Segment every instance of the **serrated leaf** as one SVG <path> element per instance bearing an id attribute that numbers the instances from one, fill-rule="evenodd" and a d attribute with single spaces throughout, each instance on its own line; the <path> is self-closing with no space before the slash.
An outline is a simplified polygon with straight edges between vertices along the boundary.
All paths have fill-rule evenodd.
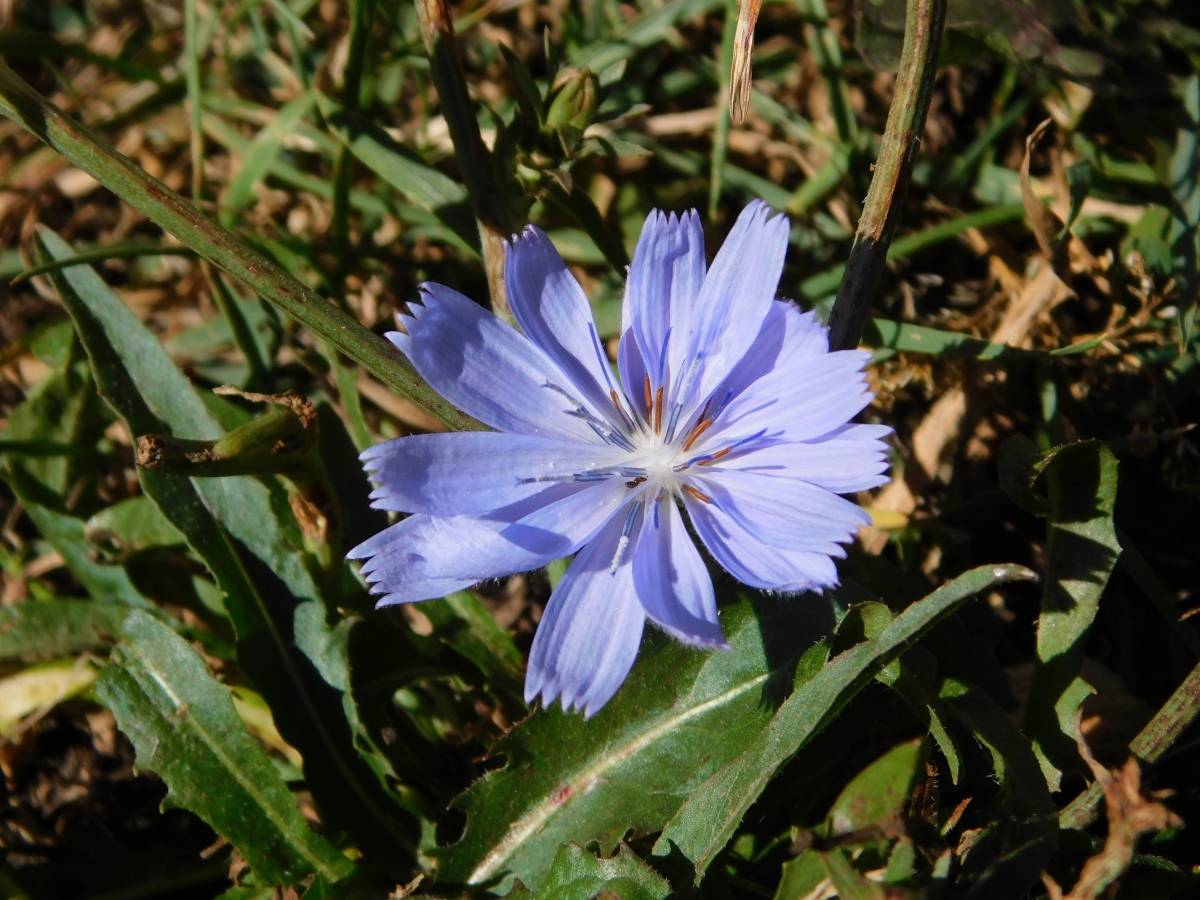
<path id="1" fill-rule="evenodd" d="M 1005 712 L 981 689 L 947 678 L 940 689 L 940 696 L 954 715 L 965 725 L 988 750 L 993 759 L 995 770 L 1005 787 L 1028 813 L 1043 817 L 1056 815 L 1056 809 L 1041 773 L 1028 738 L 1019 731 Z"/>
<path id="2" fill-rule="evenodd" d="M 876 638 L 863 642 L 834 658 L 808 680 L 799 685 L 774 716 L 770 724 L 746 749 L 699 786 L 664 828 L 655 848 L 655 854 L 666 857 L 680 852 L 693 863 L 698 879 L 730 838 L 743 817 L 778 769 L 828 723 L 851 698 L 890 662 L 966 600 L 993 585 L 1012 580 L 1034 578 L 1033 573 L 1015 564 L 974 568 L 903 611 Z"/>
<path id="3" fill-rule="evenodd" d="M 102 672 L 96 689 L 136 748 L 138 765 L 158 773 L 169 786 L 168 804 L 181 806 L 198 814 L 240 851 L 258 877 L 271 884 L 294 885 L 313 873 L 334 879 L 351 871 L 351 862 L 308 827 L 281 777 L 255 741 L 236 712 L 228 690 L 210 675 L 203 661 L 187 642 L 148 614 L 134 610 L 121 627 L 122 642 L 114 648 L 109 666 Z"/>
<path id="4" fill-rule="evenodd" d="M 514 875 L 533 888 L 540 887 L 561 843 L 599 841 L 602 851 L 610 851 L 631 827 L 648 832 L 658 831 L 697 786 L 761 734 L 780 698 L 789 691 L 798 656 L 832 628 L 832 613 L 826 603 L 814 597 L 786 601 L 746 600 L 724 610 L 720 621 L 732 651 L 697 651 L 655 633 L 650 635 L 636 665 L 618 695 L 590 720 L 557 707 L 539 710 L 495 745 L 491 753 L 508 757 L 506 768 L 488 774 L 454 803 L 468 816 L 462 839 L 438 852 L 440 881 L 495 885 Z"/>
<path id="5" fill-rule="evenodd" d="M 611 893 L 621 900 L 665 900 L 672 892 L 671 886 L 623 843 L 619 845 L 617 854 L 609 859 L 600 858 L 572 843 L 561 848 L 555 857 L 542 889 L 537 894 L 537 900 L 591 900 L 602 893 Z"/>
<path id="6" fill-rule="evenodd" d="M 271 479 L 240 477 L 191 480 L 139 470 L 142 487 L 202 559 L 226 595 L 225 604 L 238 638 L 238 661 L 270 704 L 282 737 L 303 754 L 306 780 L 329 825 L 349 832 L 362 850 L 401 870 L 413 844 L 409 815 L 395 806 L 377 776 L 356 752 L 340 689 L 321 676 L 336 668 L 320 641 L 310 642 L 316 659 L 309 659 L 294 642 L 295 615 L 307 603 L 325 610 L 300 544 L 284 491 Z M 49 275 L 75 323 L 103 395 L 136 434 L 155 432 L 194 438 L 217 438 L 224 432 L 162 347 L 92 269 L 77 265 Z M 39 240 L 50 257 L 69 255 L 71 247 L 47 229 L 39 230 Z"/>
<path id="7" fill-rule="evenodd" d="M 105 635 L 115 635 L 129 609 L 127 605 L 112 602 L 56 599 L 43 601 L 27 600 L 0 608 L 0 659 L 46 656 L 65 656 L 106 646 Z"/>
<path id="8" fill-rule="evenodd" d="M 1098 609 L 1098 603 L 1121 551 L 1113 520 L 1118 478 L 1116 458 L 1103 442 L 1091 441 L 1064 446 L 1042 455 L 1046 461 L 1031 464 L 1030 471 L 1042 466 L 1048 486 L 1046 572 L 1037 637 L 1037 657 L 1028 707 L 1022 728 L 1034 741 L 1038 753 L 1048 761 L 1047 772 L 1054 780 L 1055 770 L 1077 762 L 1072 723 L 1076 710 L 1088 692 L 1073 686 L 1080 673 L 1087 635 Z"/>

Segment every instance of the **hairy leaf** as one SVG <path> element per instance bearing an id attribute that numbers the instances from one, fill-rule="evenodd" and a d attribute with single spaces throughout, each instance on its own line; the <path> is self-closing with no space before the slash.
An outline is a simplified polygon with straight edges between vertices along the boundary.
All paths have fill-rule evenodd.
<path id="1" fill-rule="evenodd" d="M 355 750 L 339 687 L 321 676 L 331 668 L 322 645 L 310 660 L 293 641 L 294 616 L 309 603 L 322 609 L 320 595 L 301 550 L 283 490 L 249 477 L 192 480 L 139 471 L 142 487 L 203 560 L 226 595 L 226 606 L 238 637 L 238 660 L 270 705 L 283 738 L 303 754 L 307 782 L 330 825 L 351 833 L 362 849 L 401 869 L 413 843 L 407 814 L 396 807 L 373 772 Z M 89 267 L 69 267 L 51 276 L 87 350 L 100 390 L 136 434 L 161 431 L 191 438 L 219 436 L 224 432 L 162 347 Z M 46 228 L 38 235 L 49 256 L 69 255 L 70 247 Z"/>
<path id="2" fill-rule="evenodd" d="M 1037 662 L 1023 729 L 1033 740 L 1049 782 L 1057 789 L 1060 768 L 1077 764 L 1073 726 L 1074 714 L 1091 689 L 1079 679 L 1087 635 L 1098 608 L 1099 601 L 1121 551 L 1113 520 L 1117 488 L 1117 459 L 1106 445 L 1098 441 L 1081 442 L 1035 454 L 1028 439 L 1014 437 L 1005 442 L 1001 452 L 1002 483 L 1014 501 L 1035 512 L 1040 508 L 1047 519 L 1046 574 L 1037 637 Z M 1033 485 L 1043 473 L 1049 490 L 1044 501 Z"/>
<path id="3" fill-rule="evenodd" d="M 923 773 L 928 750 L 924 740 L 919 739 L 901 744 L 889 751 L 857 775 L 843 790 L 829 811 L 827 823 L 828 836 L 842 835 L 873 825 L 877 825 L 900 815 L 911 794 L 914 783 Z"/>
<path id="4" fill-rule="evenodd" d="M 138 751 L 138 764 L 159 774 L 171 789 L 166 802 L 193 810 L 236 847 L 261 879 L 273 884 L 294 885 L 313 873 L 335 878 L 350 872 L 350 861 L 308 828 L 283 780 L 239 718 L 227 688 L 217 682 L 189 644 L 149 614 L 132 611 L 121 628 L 122 642 L 114 648 L 111 663 L 102 673 L 96 689 Z"/>
<path id="5" fill-rule="evenodd" d="M 892 660 L 967 599 L 995 584 L 1034 577 L 1029 571 L 1014 564 L 974 568 L 905 610 L 876 638 L 868 640 L 833 658 L 807 681 L 799 685 L 752 744 L 698 788 L 664 828 L 654 852 L 663 857 L 681 853 L 691 861 L 699 877 L 730 838 L 744 815 L 780 767 L 831 720 L 848 701 Z"/>
<path id="6" fill-rule="evenodd" d="M 621 900 L 665 900 L 672 892 L 671 886 L 623 843 L 619 845 L 617 854 L 609 859 L 600 858 L 572 843 L 561 848 L 555 857 L 541 889 L 537 894 L 538 900 L 590 900 L 604 893 L 611 893 Z"/>
<path id="7" fill-rule="evenodd" d="M 129 609 L 128 605 L 111 602 L 54 599 L 42 601 L 28 600 L 0 608 L 0 659 L 42 656 L 65 656 L 106 646 L 105 635 L 114 635 Z"/>
<path id="8" fill-rule="evenodd" d="M 652 632 L 631 675 L 615 698 L 590 720 L 555 707 L 540 710 L 494 746 L 492 753 L 508 757 L 506 768 L 487 775 L 455 803 L 468 817 L 462 840 L 439 852 L 439 878 L 448 882 L 494 885 L 513 875 L 535 889 L 540 886 L 561 843 L 599 841 L 602 852 L 610 851 L 631 827 L 650 832 L 658 830 L 705 779 L 761 735 L 781 697 L 789 691 L 799 654 L 830 630 L 833 617 L 828 605 L 812 597 L 787 601 L 745 600 L 723 611 L 721 620 L 731 651 L 698 651 Z"/>

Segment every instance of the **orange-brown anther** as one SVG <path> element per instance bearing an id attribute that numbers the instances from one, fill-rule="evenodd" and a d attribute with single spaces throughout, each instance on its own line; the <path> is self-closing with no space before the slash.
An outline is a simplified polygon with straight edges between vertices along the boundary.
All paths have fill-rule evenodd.
<path id="1" fill-rule="evenodd" d="M 694 498 L 707 504 L 712 504 L 713 500 L 710 496 L 690 485 L 686 484 L 682 485 L 683 490 Z"/>
<path id="2" fill-rule="evenodd" d="M 652 405 L 653 401 L 651 383 L 648 373 L 644 379 L 644 394 L 646 415 L 649 420 L 652 416 Z"/>
<path id="3" fill-rule="evenodd" d="M 686 452 L 690 449 L 703 433 L 713 423 L 713 419 L 707 418 L 697 424 L 683 446 L 682 450 Z"/>
<path id="4" fill-rule="evenodd" d="M 660 385 L 655 392 L 654 405 L 654 431 L 661 434 L 663 397 L 663 386 Z"/>
<path id="5" fill-rule="evenodd" d="M 727 447 L 715 453 L 709 458 L 698 463 L 698 465 L 708 465 L 723 457 L 731 452 L 732 447 Z"/>

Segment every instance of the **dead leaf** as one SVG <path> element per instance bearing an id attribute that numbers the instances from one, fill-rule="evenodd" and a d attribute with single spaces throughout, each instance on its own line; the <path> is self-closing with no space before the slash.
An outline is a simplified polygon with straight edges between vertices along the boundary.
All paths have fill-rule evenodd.
<path id="1" fill-rule="evenodd" d="M 1026 140 L 1026 148 L 1020 171 L 1020 185 L 1023 204 L 1031 228 L 1043 253 L 1052 263 L 1057 271 L 1064 271 L 1063 240 L 1064 223 L 1055 213 L 1040 200 L 1034 192 L 1030 179 L 1030 159 L 1033 149 L 1043 136 L 1054 120 L 1048 118 L 1039 124 Z"/>
<path id="2" fill-rule="evenodd" d="M 1103 849 L 1085 862 L 1079 878 L 1069 894 L 1064 895 L 1060 886 L 1047 874 L 1042 875 L 1050 900 L 1096 900 L 1128 870 L 1133 857 L 1137 839 L 1144 834 L 1158 832 L 1184 824 L 1179 817 L 1159 801 L 1165 794 L 1147 794 L 1142 791 L 1139 761 L 1131 755 L 1121 769 L 1109 770 L 1095 759 L 1083 735 L 1080 716 L 1076 715 L 1075 730 L 1078 751 L 1104 790 L 1109 831 Z"/>

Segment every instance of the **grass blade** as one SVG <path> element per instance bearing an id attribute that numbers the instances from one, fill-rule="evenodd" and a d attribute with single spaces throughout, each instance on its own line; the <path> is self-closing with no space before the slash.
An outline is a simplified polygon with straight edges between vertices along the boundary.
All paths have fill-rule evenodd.
<path id="1" fill-rule="evenodd" d="M 22 81 L 0 61 L 0 113 L 12 119 L 59 152 L 194 251 L 331 343 L 397 392 L 457 430 L 483 428 L 442 399 L 423 380 L 395 347 L 357 322 L 231 234 L 215 224 L 183 198 L 105 144 Z"/>

